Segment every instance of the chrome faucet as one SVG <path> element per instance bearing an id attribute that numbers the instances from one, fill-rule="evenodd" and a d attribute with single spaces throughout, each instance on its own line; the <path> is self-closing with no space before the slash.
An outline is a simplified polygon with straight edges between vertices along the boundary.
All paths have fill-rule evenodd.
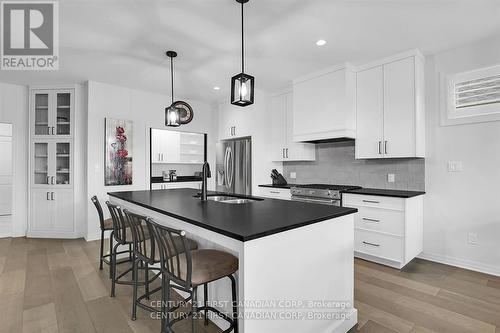
<path id="1" fill-rule="evenodd" d="M 206 160 L 203 165 L 202 174 L 202 189 L 200 199 L 201 197 L 201 201 L 207 201 L 207 178 L 211 178 L 211 173 L 209 164 Z"/>

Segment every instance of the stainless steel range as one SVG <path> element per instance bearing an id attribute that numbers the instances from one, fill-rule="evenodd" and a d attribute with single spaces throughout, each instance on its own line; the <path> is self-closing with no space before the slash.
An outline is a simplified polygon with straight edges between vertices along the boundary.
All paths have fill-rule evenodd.
<path id="1" fill-rule="evenodd" d="M 305 185 L 297 185 L 290 188 L 292 200 L 298 201 L 309 202 L 339 206 L 342 206 L 342 192 L 348 190 L 361 188 L 358 186 L 342 185 L 320 184 L 307 184 Z"/>

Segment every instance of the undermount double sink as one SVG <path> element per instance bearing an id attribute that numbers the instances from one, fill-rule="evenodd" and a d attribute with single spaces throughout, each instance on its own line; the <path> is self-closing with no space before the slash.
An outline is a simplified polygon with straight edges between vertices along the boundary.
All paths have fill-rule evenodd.
<path id="1" fill-rule="evenodd" d="M 207 195 L 207 200 L 212 201 L 231 204 L 243 204 L 258 201 L 260 200 L 256 199 L 243 198 L 227 195 L 209 195 L 208 197 Z"/>

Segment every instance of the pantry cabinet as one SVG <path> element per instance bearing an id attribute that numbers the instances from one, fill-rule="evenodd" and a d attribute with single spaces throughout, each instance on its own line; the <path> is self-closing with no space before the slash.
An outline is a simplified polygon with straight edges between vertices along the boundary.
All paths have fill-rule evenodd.
<path id="1" fill-rule="evenodd" d="M 78 237 L 75 223 L 74 202 L 74 163 L 75 153 L 74 149 L 75 107 L 75 88 L 63 89 L 38 88 L 30 90 L 30 143 L 29 150 L 30 158 L 29 173 L 30 177 L 29 188 L 29 221 L 27 233 L 27 237 L 58 238 L 73 238 Z"/>
<path id="2" fill-rule="evenodd" d="M 400 158 L 425 157 L 425 145 L 424 112 L 423 97 L 424 93 L 423 70 L 423 58 L 417 50 L 369 64 L 358 68 L 356 75 L 356 151 L 355 155 L 357 159 L 384 158 Z"/>
<path id="3" fill-rule="evenodd" d="M 293 139 L 293 96 L 291 92 L 288 93 L 280 94 L 272 97 L 270 114 L 271 113 L 272 130 L 271 137 L 271 161 L 315 161 L 315 147 L 313 144 L 294 142 Z"/>

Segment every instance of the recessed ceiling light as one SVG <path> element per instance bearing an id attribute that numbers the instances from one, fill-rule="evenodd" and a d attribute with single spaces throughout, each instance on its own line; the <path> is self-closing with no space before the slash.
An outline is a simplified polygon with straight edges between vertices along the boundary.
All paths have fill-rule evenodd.
<path id="1" fill-rule="evenodd" d="M 323 46 L 327 43 L 326 40 L 321 39 L 317 41 L 316 44 L 318 46 Z"/>
<path id="2" fill-rule="evenodd" d="M 220 90 L 220 87 L 218 86 L 214 86 L 213 89 L 216 90 Z"/>

